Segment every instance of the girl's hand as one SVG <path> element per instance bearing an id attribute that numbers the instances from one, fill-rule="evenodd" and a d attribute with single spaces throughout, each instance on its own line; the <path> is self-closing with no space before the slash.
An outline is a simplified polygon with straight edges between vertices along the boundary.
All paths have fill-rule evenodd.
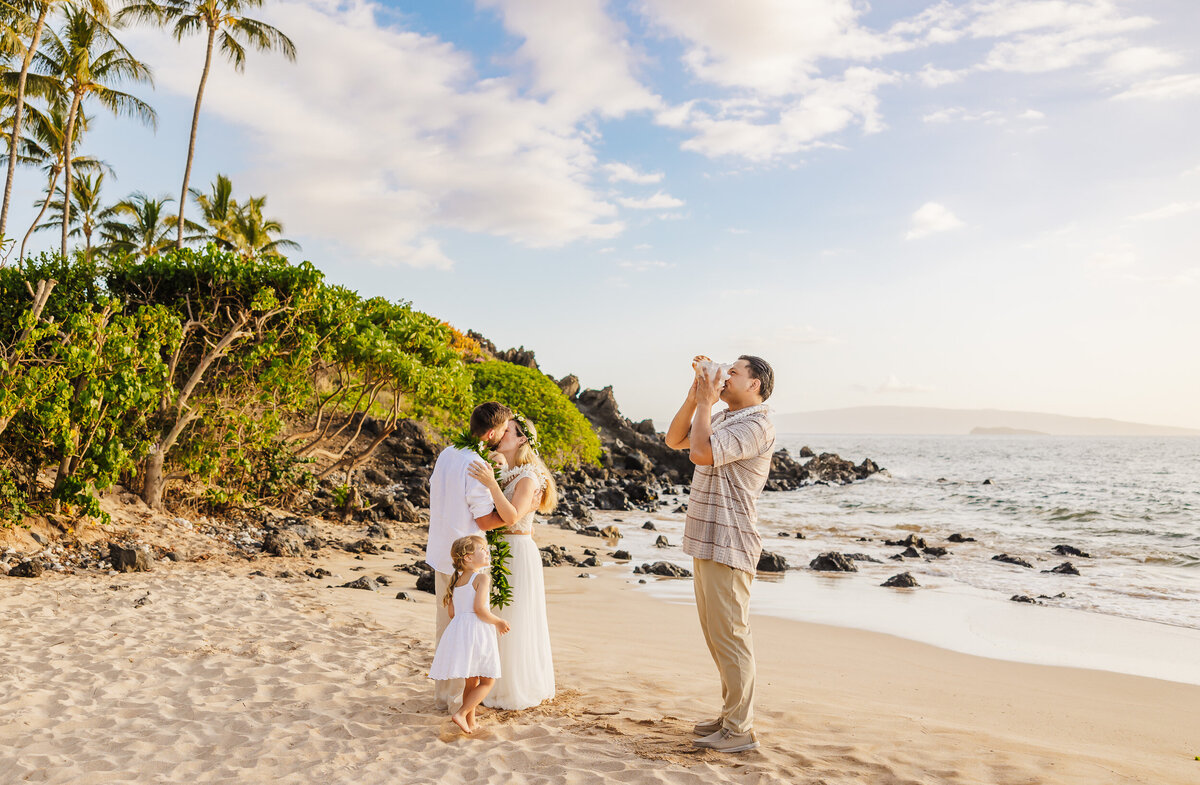
<path id="1" fill-rule="evenodd" d="M 500 635 L 503 635 L 510 632 L 511 628 L 508 622 L 500 618 L 495 624 L 497 630 Z"/>
<path id="2" fill-rule="evenodd" d="M 494 471 L 492 467 L 478 462 L 472 462 L 468 468 L 468 474 L 481 483 L 490 490 L 494 488 L 498 490 L 499 486 L 496 480 Z"/>
<path id="3" fill-rule="evenodd" d="M 502 453 L 496 452 L 490 452 L 488 456 L 489 460 L 502 471 L 508 468 L 506 458 Z"/>

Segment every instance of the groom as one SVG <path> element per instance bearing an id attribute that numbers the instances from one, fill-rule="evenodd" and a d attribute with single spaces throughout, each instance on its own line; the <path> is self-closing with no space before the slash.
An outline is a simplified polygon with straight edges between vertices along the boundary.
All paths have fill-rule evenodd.
<path id="1" fill-rule="evenodd" d="M 694 558 L 694 587 L 696 604 L 704 637 L 721 677 L 723 705 L 718 718 L 695 725 L 696 746 L 731 754 L 759 747 L 753 729 L 755 665 L 749 626 L 750 588 L 761 552 L 761 538 L 757 530 L 756 502 L 768 478 L 776 435 L 765 402 L 773 392 L 774 376 L 772 367 L 758 356 L 743 355 L 731 369 L 723 389 L 718 378 L 698 373 L 666 435 L 667 446 L 688 450 L 696 467 L 690 493 L 682 549 Z M 728 404 L 726 410 L 711 412 L 718 399 Z"/>
<path id="2" fill-rule="evenodd" d="M 425 562 L 435 571 L 436 634 L 435 648 L 449 622 L 448 610 L 442 602 L 452 580 L 453 566 L 450 555 L 451 544 L 460 537 L 475 535 L 506 525 L 495 511 L 491 495 L 487 488 L 468 474 L 468 466 L 483 460 L 471 449 L 450 446 L 439 454 L 430 481 L 430 520 Z M 514 414 L 508 407 L 496 402 L 487 402 L 475 407 L 470 418 L 471 435 L 495 449 L 505 433 Z M 439 708 L 449 709 L 461 699 L 463 682 L 459 679 L 435 681 L 435 701 Z"/>

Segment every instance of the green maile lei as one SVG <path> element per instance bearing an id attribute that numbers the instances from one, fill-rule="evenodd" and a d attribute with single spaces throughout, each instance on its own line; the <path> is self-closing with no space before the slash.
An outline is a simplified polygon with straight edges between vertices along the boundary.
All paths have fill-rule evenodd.
<path id="1" fill-rule="evenodd" d="M 491 580 L 490 603 L 492 607 L 503 608 L 512 603 L 512 590 L 507 579 L 510 574 L 508 566 L 511 554 L 509 544 L 503 537 L 506 527 L 500 527 L 489 530 L 485 533 L 490 552 L 491 568 Z M 454 438 L 452 443 L 455 448 L 471 450 L 481 457 L 493 470 L 497 483 L 500 481 L 501 469 L 488 458 L 487 444 L 476 437 L 467 429 Z"/>

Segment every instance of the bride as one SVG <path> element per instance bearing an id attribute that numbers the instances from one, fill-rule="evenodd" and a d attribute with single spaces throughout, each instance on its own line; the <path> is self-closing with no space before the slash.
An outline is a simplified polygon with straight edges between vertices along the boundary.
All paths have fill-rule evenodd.
<path id="1" fill-rule="evenodd" d="M 503 535 L 510 547 L 509 576 L 512 598 L 509 606 L 493 611 L 511 625 L 511 633 L 500 638 L 501 676 L 483 704 L 491 709 L 517 710 L 532 707 L 555 695 L 555 683 L 546 611 L 541 555 L 531 536 L 535 512 L 549 513 L 557 504 L 557 492 L 553 478 L 537 453 L 538 441 L 536 427 L 518 413 L 502 438 L 496 451 L 503 460 L 499 483 L 490 467 L 476 461 L 470 468 L 471 475 L 490 489 L 497 512 L 507 525 Z"/>

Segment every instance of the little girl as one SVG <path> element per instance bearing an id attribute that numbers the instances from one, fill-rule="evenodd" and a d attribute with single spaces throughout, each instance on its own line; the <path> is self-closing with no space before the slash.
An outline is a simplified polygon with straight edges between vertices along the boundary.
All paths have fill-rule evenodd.
<path id="1" fill-rule="evenodd" d="M 492 614 L 489 603 L 490 585 L 488 546 L 483 536 L 474 535 L 456 539 L 451 546 L 451 559 L 455 570 L 443 602 L 448 608 L 451 619 L 438 645 L 429 673 L 430 678 L 438 680 L 465 678 L 461 709 L 450 717 L 466 733 L 472 733 L 477 727 L 475 709 L 484 699 L 501 673 L 497 633 L 502 635 L 510 631 L 509 623 Z"/>

